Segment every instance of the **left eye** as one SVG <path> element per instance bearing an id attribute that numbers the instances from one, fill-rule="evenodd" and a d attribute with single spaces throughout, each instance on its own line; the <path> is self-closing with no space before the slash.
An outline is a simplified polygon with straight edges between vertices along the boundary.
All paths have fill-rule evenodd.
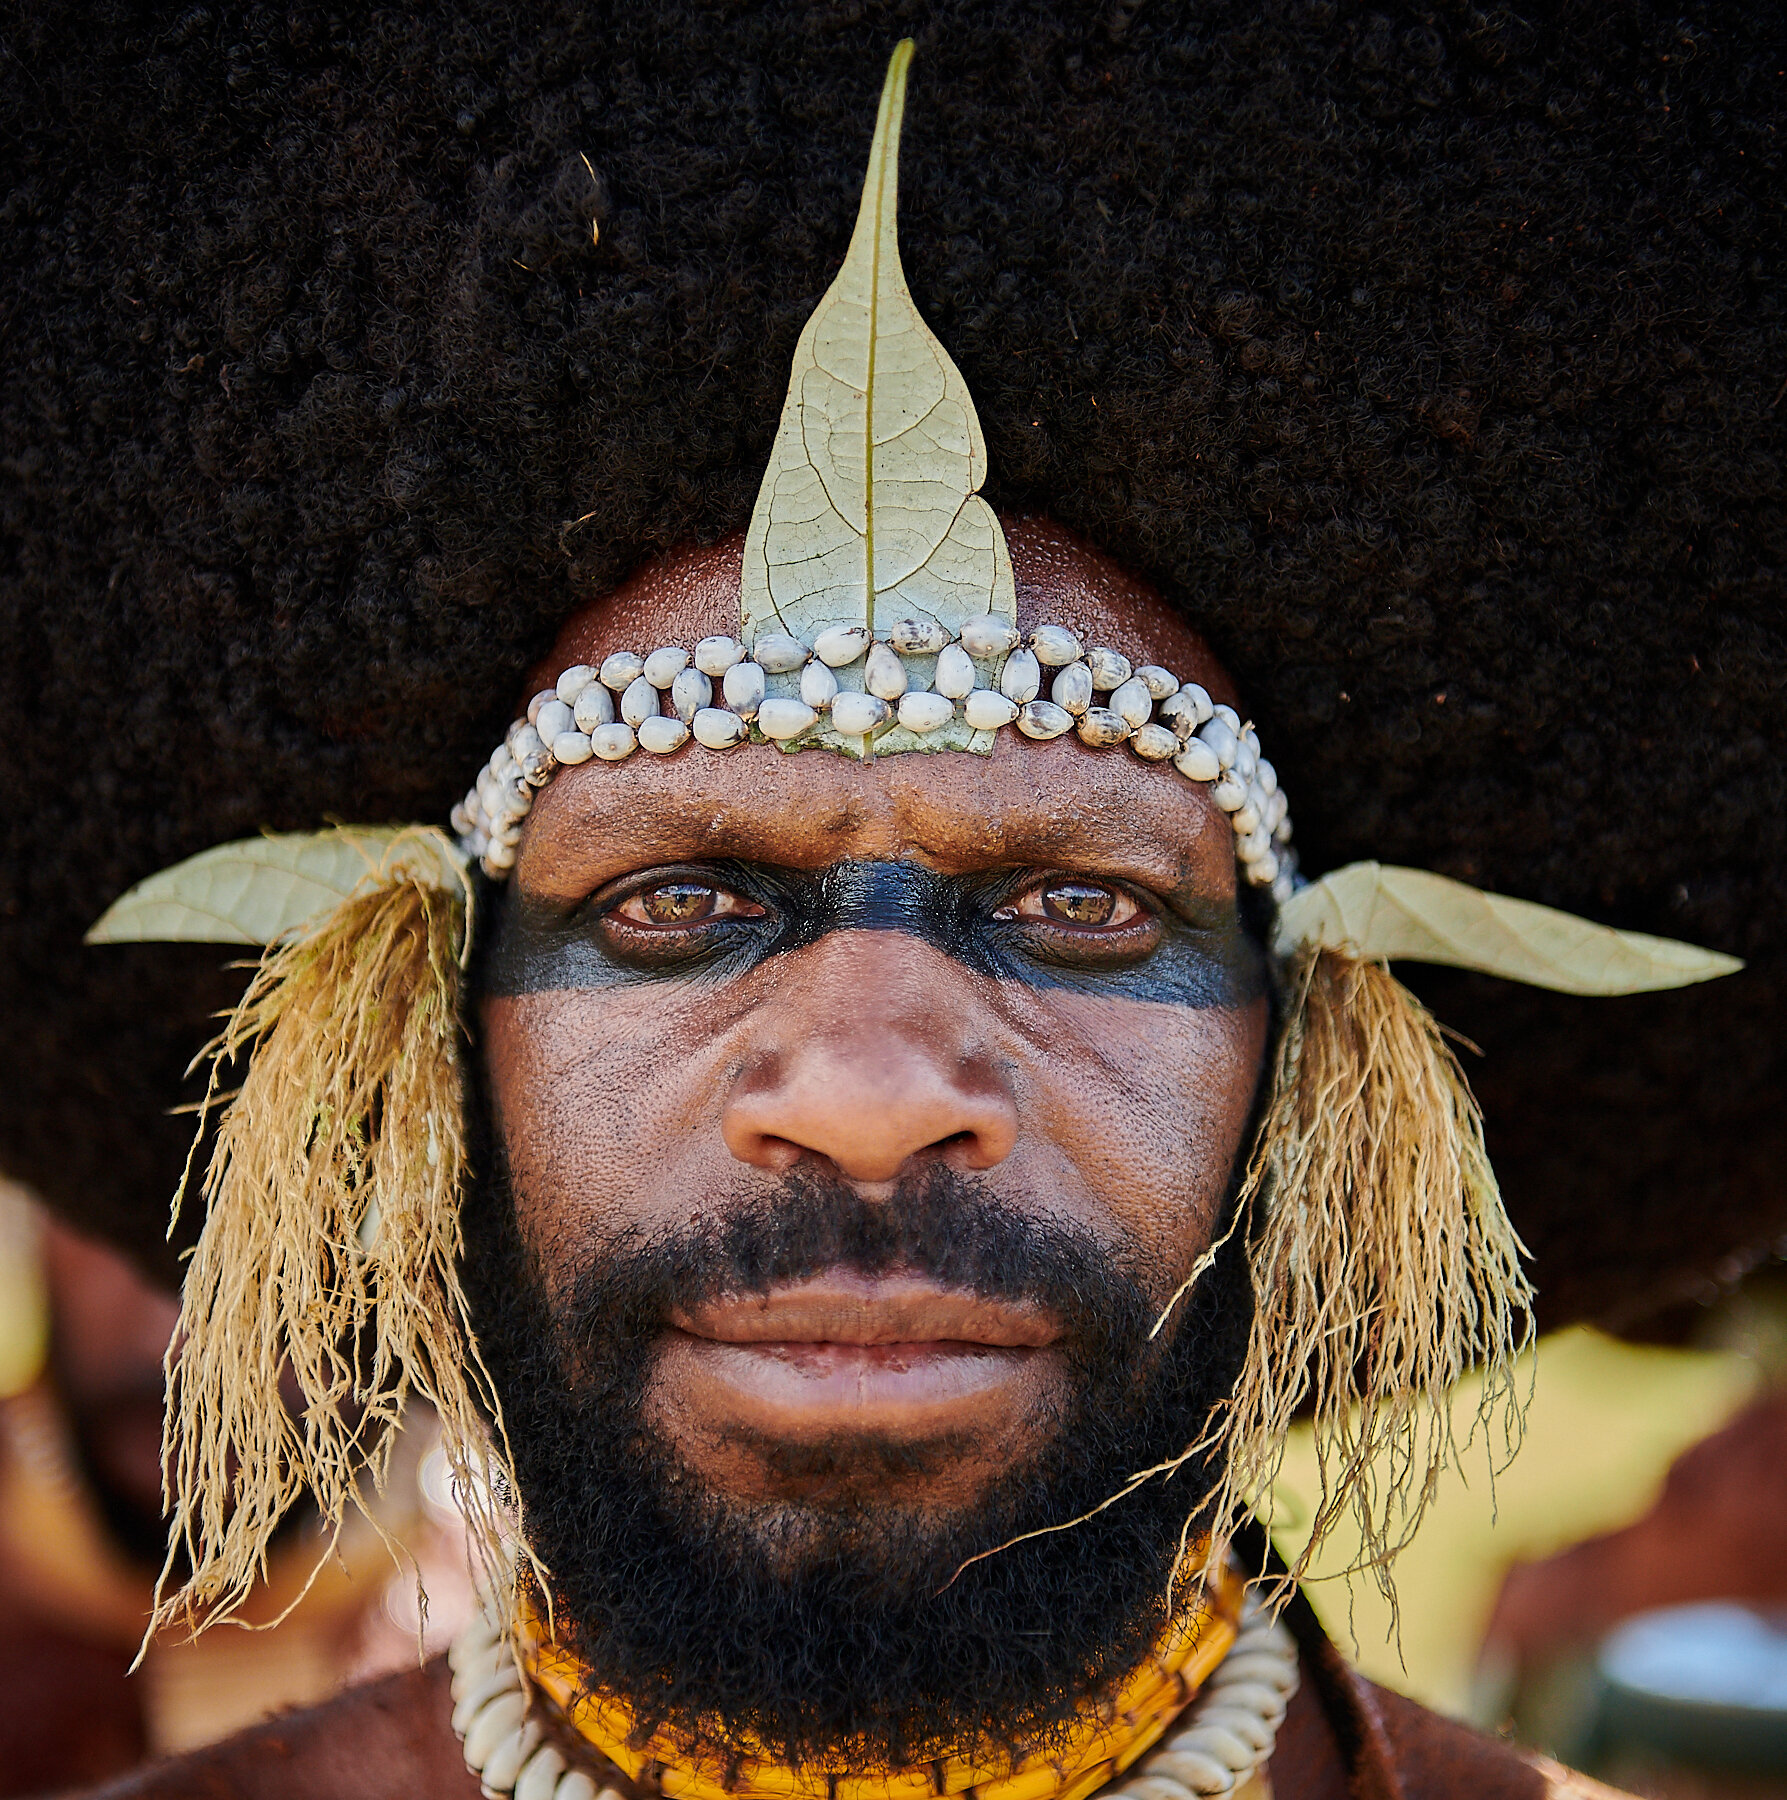
<path id="1" fill-rule="evenodd" d="M 1008 917 L 1039 919 L 1081 930 L 1108 931 L 1131 923 L 1142 910 L 1138 903 L 1123 890 L 1101 883 L 1081 879 L 1061 878 L 1043 883 L 1029 891 L 1005 912 Z"/>
<path id="2" fill-rule="evenodd" d="M 693 926 L 728 916 L 756 916 L 762 910 L 724 889 L 692 881 L 669 881 L 635 892 L 615 909 L 616 915 L 634 926 L 663 929 Z"/>

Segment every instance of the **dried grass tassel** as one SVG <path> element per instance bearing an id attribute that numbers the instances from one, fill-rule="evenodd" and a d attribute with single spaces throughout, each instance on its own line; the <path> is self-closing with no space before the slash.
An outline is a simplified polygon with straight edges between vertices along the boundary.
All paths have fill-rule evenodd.
<path id="1" fill-rule="evenodd" d="M 1251 1506 L 1269 1523 L 1272 1494 L 1294 1416 L 1311 1405 L 1322 1495 L 1295 1578 L 1349 1511 L 1361 1533 L 1361 1558 L 1394 1608 L 1389 1562 L 1415 1531 L 1442 1469 L 1461 1455 L 1448 1403 L 1451 1387 L 1473 1366 L 1483 1369 L 1482 1397 L 1472 1429 L 1499 1426 L 1507 1456 L 1518 1443 L 1523 1418 L 1513 1364 L 1532 1339 L 1532 1291 L 1520 1263 L 1525 1252 L 1504 1210 L 1483 1143 L 1481 1116 L 1456 1056 L 1428 1011 L 1378 962 L 1320 949 L 1293 965 L 1269 1108 L 1245 1179 L 1239 1217 L 1247 1221 L 1255 1312 L 1243 1374 L 1213 1435 L 1227 1451 L 1215 1517 L 1222 1522 Z"/>
<path id="2" fill-rule="evenodd" d="M 332 1553 L 350 1503 L 367 1512 L 365 1481 L 381 1489 L 406 1397 L 416 1393 L 434 1404 L 480 1554 L 496 1564 L 500 1540 L 487 1477 L 489 1440 L 479 1406 L 496 1418 L 494 1399 L 472 1342 L 459 1274 L 463 1115 L 459 989 L 469 893 L 447 892 L 406 864 L 398 839 L 367 887 L 266 953 L 251 984 L 213 1046 L 206 1112 L 216 1106 L 223 1069 L 246 1054 L 246 1077 L 222 1113 L 203 1191 L 208 1214 L 185 1279 L 181 1327 L 170 1353 L 164 1468 L 172 1526 L 151 1632 L 177 1621 L 194 1631 L 234 1614 L 266 1571 L 268 1541 L 282 1515 L 308 1493 L 319 1507 L 326 1539 L 317 1567 Z M 289 1411 L 279 1390 L 287 1370 L 299 1400 Z M 177 1592 L 166 1592 L 183 1559 L 189 1569 Z"/>

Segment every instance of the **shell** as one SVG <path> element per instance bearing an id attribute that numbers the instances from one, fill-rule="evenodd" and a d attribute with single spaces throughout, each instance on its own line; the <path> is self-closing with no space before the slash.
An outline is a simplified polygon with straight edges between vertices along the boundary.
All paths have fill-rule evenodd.
<path id="1" fill-rule="evenodd" d="M 599 1800 L 598 1790 L 595 1781 L 583 1770 L 570 1770 L 560 1778 L 555 1791 L 555 1800 Z"/>
<path id="2" fill-rule="evenodd" d="M 695 647 L 693 658 L 695 669 L 715 679 L 722 677 L 731 666 L 745 659 L 744 646 L 731 636 L 715 635 L 701 639 Z"/>
<path id="3" fill-rule="evenodd" d="M 638 743 L 634 730 L 623 722 L 598 727 L 589 739 L 594 756 L 606 761 L 617 762 L 631 755 Z"/>
<path id="4" fill-rule="evenodd" d="M 952 644 L 944 647 L 938 654 L 932 684 L 935 691 L 952 699 L 962 699 L 975 688 L 977 680 L 972 658 L 960 645 Z"/>
<path id="5" fill-rule="evenodd" d="M 1175 1740 L 1174 1749 L 1178 1751 L 1190 1750 L 1208 1756 L 1235 1772 L 1243 1772 L 1252 1768 L 1257 1760 L 1254 1748 L 1240 1737 L 1222 1726 L 1201 1720 L 1195 1727 L 1183 1733 Z"/>
<path id="6" fill-rule="evenodd" d="M 1178 691 L 1179 684 L 1176 676 L 1159 665 L 1145 664 L 1136 667 L 1133 672 L 1134 678 L 1141 680 L 1148 689 L 1151 698 L 1157 701 L 1164 700 Z"/>
<path id="7" fill-rule="evenodd" d="M 1267 1724 L 1275 1726 L 1282 1721 L 1286 1707 L 1286 1692 L 1277 1686 L 1255 1681 L 1236 1681 L 1219 1684 L 1213 1675 L 1209 1688 L 1213 1705 L 1244 1706 L 1253 1711 Z"/>
<path id="8" fill-rule="evenodd" d="M 772 633 L 758 637 L 752 649 L 753 659 L 769 673 L 787 673 L 802 667 L 808 661 L 811 654 L 806 645 L 796 638 L 786 633 Z"/>
<path id="9" fill-rule="evenodd" d="M 1262 820 L 1255 793 L 1250 789 L 1248 797 L 1243 806 L 1231 815 L 1231 823 L 1238 836 L 1244 836 L 1253 832 L 1261 826 Z"/>
<path id="10" fill-rule="evenodd" d="M 1197 1729 L 1221 1729 L 1244 1743 L 1256 1754 L 1271 1750 L 1275 1741 L 1275 1734 L 1258 1714 L 1247 1708 L 1225 1706 L 1217 1701 L 1196 1710 Z"/>
<path id="11" fill-rule="evenodd" d="M 463 1733 L 486 1704 L 503 1693 L 511 1691 L 519 1692 L 519 1678 L 512 1655 L 504 1654 L 498 1663 L 490 1667 L 478 1678 L 467 1683 L 456 1699 L 451 1721 L 455 1733 Z"/>
<path id="12" fill-rule="evenodd" d="M 1020 732 L 1033 739 L 1045 741 L 1059 737 L 1074 725 L 1073 716 L 1052 701 L 1035 699 L 1020 708 L 1015 723 Z"/>
<path id="13" fill-rule="evenodd" d="M 1093 677 L 1089 667 L 1084 662 L 1073 662 L 1061 668 L 1051 683 L 1050 696 L 1056 705 L 1076 716 L 1083 715 L 1092 703 L 1094 693 Z"/>
<path id="14" fill-rule="evenodd" d="M 1215 708 L 1207 691 L 1197 682 L 1182 683 L 1179 691 L 1194 705 L 1199 715 L 1196 723 L 1201 724 L 1214 716 Z"/>
<path id="15" fill-rule="evenodd" d="M 734 712 L 710 707 L 696 710 L 690 722 L 692 734 L 699 743 L 711 750 L 726 750 L 742 742 L 749 736 L 748 724 Z"/>
<path id="16" fill-rule="evenodd" d="M 1257 749 L 1248 742 L 1245 733 L 1238 736 L 1233 766 L 1237 774 L 1245 780 L 1251 781 L 1257 769 L 1258 761 Z"/>
<path id="17" fill-rule="evenodd" d="M 1268 792 L 1264 818 L 1268 829 L 1276 832 L 1288 816 L 1288 799 L 1282 790 L 1275 789 Z M 1258 779 L 1256 772 L 1256 785 Z"/>
<path id="18" fill-rule="evenodd" d="M 526 1707 L 526 1698 L 517 1687 L 492 1699 L 471 1720 L 464 1736 L 464 1755 L 468 1765 L 480 1770 L 504 1738 L 520 1726 Z"/>
<path id="19" fill-rule="evenodd" d="M 538 1720 L 526 1720 L 518 1729 L 501 1742 L 480 1771 L 482 1782 L 487 1788 L 500 1792 L 512 1789 L 524 1763 L 542 1741 L 543 1727 Z"/>
<path id="20" fill-rule="evenodd" d="M 1111 709 L 1121 715 L 1134 730 L 1149 723 L 1153 714 L 1154 698 L 1146 683 L 1132 676 L 1116 686 L 1107 702 Z M 1096 672 L 1094 681 L 1097 686 Z"/>
<path id="21" fill-rule="evenodd" d="M 595 679 L 595 670 L 585 664 L 576 664 L 565 670 L 558 676 L 555 691 L 556 697 L 567 704 L 574 705 L 577 696 L 585 686 Z"/>
<path id="22" fill-rule="evenodd" d="M 1224 768 L 1232 768 L 1241 745 L 1236 734 L 1221 718 L 1212 718 L 1199 729 L 1198 737 L 1213 750 Z"/>
<path id="23" fill-rule="evenodd" d="M 866 628 L 859 626 L 834 626 L 820 633 L 814 644 L 814 654 L 829 667 L 836 668 L 847 666 L 862 656 L 870 641 L 870 634 Z"/>
<path id="24" fill-rule="evenodd" d="M 482 859 L 492 870 L 505 870 L 512 869 L 516 860 L 516 851 L 511 846 L 491 844 L 482 853 Z"/>
<path id="25" fill-rule="evenodd" d="M 1236 851 L 1238 859 L 1245 864 L 1260 863 L 1273 854 L 1269 833 L 1256 828 L 1245 833 L 1237 833 Z M 1275 858 L 1272 870 L 1273 876 L 1278 871 Z"/>
<path id="26" fill-rule="evenodd" d="M 555 697 L 540 708 L 534 724 L 542 741 L 549 745 L 561 734 L 573 730 L 576 721 L 572 708 Z"/>
<path id="27" fill-rule="evenodd" d="M 1126 657 L 1108 647 L 1096 646 L 1086 652 L 1085 660 L 1091 671 L 1095 690 L 1104 693 L 1113 690 L 1132 677 L 1132 665 Z"/>
<path id="28" fill-rule="evenodd" d="M 1261 856 L 1244 862 L 1242 866 L 1247 881 L 1252 885 L 1262 887 L 1272 887 L 1280 874 L 1280 863 L 1276 854 L 1269 848 Z"/>
<path id="29" fill-rule="evenodd" d="M 1271 894 L 1275 903 L 1281 906 L 1290 900 L 1296 892 L 1296 885 L 1292 874 L 1281 865 L 1279 871 L 1271 885 Z"/>
<path id="30" fill-rule="evenodd" d="M 555 759 L 560 765 L 573 766 L 588 761 L 593 753 L 590 735 L 575 731 L 565 731 L 555 736 L 551 748 Z"/>
<path id="31" fill-rule="evenodd" d="M 1264 1685 L 1282 1694 L 1288 1694 L 1299 1684 L 1296 1666 L 1270 1650 L 1247 1651 L 1237 1648 L 1226 1657 L 1212 1676 L 1211 1687 L 1215 1693 L 1244 1682 Z"/>
<path id="32" fill-rule="evenodd" d="M 1041 665 L 1033 652 L 1027 649 L 1014 649 L 1007 658 L 1001 672 L 999 684 L 1000 692 L 1020 706 L 1037 698 L 1041 684 Z"/>
<path id="33" fill-rule="evenodd" d="M 513 1790 L 513 1800 L 554 1800 L 559 1777 L 566 1769 L 565 1759 L 555 1746 L 548 1744 L 540 1747 L 520 1772 Z"/>
<path id="34" fill-rule="evenodd" d="M 472 820 L 464 802 L 454 804 L 449 816 L 450 827 L 456 837 L 467 837 L 472 829 Z"/>
<path id="35" fill-rule="evenodd" d="M 839 682 L 834 672 L 822 661 L 812 660 L 803 668 L 800 683 L 800 699 L 811 707 L 821 712 L 829 707 L 839 688 Z"/>
<path id="36" fill-rule="evenodd" d="M 1038 626 L 1030 634 L 1029 645 L 1039 662 L 1047 666 L 1060 667 L 1078 660 L 1082 653 L 1080 641 L 1071 631 L 1055 626 Z"/>
<path id="37" fill-rule="evenodd" d="M 531 724 L 537 724 L 538 716 L 544 705 L 557 699 L 556 689 L 546 688 L 537 693 L 530 699 L 526 712 L 526 721 Z"/>
<path id="38" fill-rule="evenodd" d="M 656 649 L 645 659 L 642 674 L 657 690 L 671 689 L 676 677 L 690 664 L 690 653 L 680 647 L 670 646 Z"/>
<path id="39" fill-rule="evenodd" d="M 813 726 L 818 721 L 819 713 L 799 699 L 772 697 L 763 700 L 757 710 L 757 725 L 765 736 L 778 741 L 792 739 Z"/>
<path id="40" fill-rule="evenodd" d="M 870 694 L 842 691 L 837 694 L 831 705 L 831 720 L 834 731 L 847 736 L 865 735 L 881 727 L 891 716 L 891 710 L 886 702 Z"/>
<path id="41" fill-rule="evenodd" d="M 907 671 L 897 655 L 887 644 L 875 643 L 868 649 L 864 680 L 864 686 L 870 694 L 887 701 L 894 701 L 907 691 L 908 684 Z"/>
<path id="42" fill-rule="evenodd" d="M 1239 737 L 1243 729 L 1243 723 L 1234 709 L 1224 704 L 1215 704 L 1213 708 L 1213 716 L 1223 721 Z"/>
<path id="43" fill-rule="evenodd" d="M 659 689 L 642 674 L 628 685 L 621 697 L 620 714 L 625 723 L 636 728 L 647 719 L 658 714 L 660 703 Z"/>
<path id="44" fill-rule="evenodd" d="M 1262 757 L 1257 760 L 1254 778 L 1261 789 L 1269 797 L 1278 791 L 1278 778 L 1274 765 Z"/>
<path id="45" fill-rule="evenodd" d="M 600 667 L 599 678 L 604 685 L 618 693 L 622 691 L 642 674 L 644 665 L 642 658 L 630 651 L 618 651 L 606 657 Z"/>
<path id="46" fill-rule="evenodd" d="M 949 697 L 936 693 L 920 691 L 908 691 L 899 701 L 897 715 L 900 725 L 916 734 L 924 734 L 937 729 L 946 724 L 954 717 L 954 703 Z"/>
<path id="47" fill-rule="evenodd" d="M 1122 742 L 1131 735 L 1131 727 L 1118 713 L 1107 707 L 1091 706 L 1080 718 L 1077 729 L 1080 740 L 1095 748 L 1107 747 Z"/>
<path id="48" fill-rule="evenodd" d="M 1211 797 L 1223 811 L 1231 813 L 1239 810 L 1247 798 L 1247 787 L 1230 771 L 1224 771 L 1211 787 Z"/>
<path id="49" fill-rule="evenodd" d="M 923 655 L 940 653 L 951 641 L 951 634 L 940 624 L 933 620 L 906 619 L 898 623 L 889 631 L 887 641 L 900 655 Z"/>
<path id="50" fill-rule="evenodd" d="M 995 615 L 985 614 L 966 620 L 961 627 L 960 642 L 971 657 L 989 659 L 1006 654 L 1017 646 L 1021 636 L 1013 623 Z"/>
<path id="51" fill-rule="evenodd" d="M 1149 1769 L 1167 1778 L 1181 1783 L 1195 1794 L 1218 1794 L 1228 1792 L 1234 1785 L 1234 1773 L 1215 1758 L 1192 1748 L 1180 1749 L 1176 1746 L 1149 1759 Z"/>
<path id="52" fill-rule="evenodd" d="M 966 723 L 974 730 L 998 730 L 1011 723 L 1018 716 L 1018 704 L 1003 694 L 988 689 L 976 689 L 966 696 L 963 705 L 963 713 Z"/>
<path id="53" fill-rule="evenodd" d="M 1194 737 L 1185 742 L 1174 759 L 1174 766 L 1185 778 L 1201 782 L 1215 782 L 1222 774 L 1220 761 L 1215 752 L 1199 738 Z"/>
<path id="54" fill-rule="evenodd" d="M 691 722 L 696 712 L 711 704 L 713 693 L 712 679 L 705 673 L 695 668 L 686 668 L 675 677 L 670 686 L 671 705 L 676 715 L 686 723 Z"/>
<path id="55" fill-rule="evenodd" d="M 689 726 L 680 719 L 661 715 L 655 715 L 641 722 L 637 730 L 638 743 L 641 748 L 654 754 L 663 755 L 669 754 L 682 746 L 690 736 Z"/>
<path id="56" fill-rule="evenodd" d="M 766 686 L 764 669 L 753 661 L 739 661 L 725 671 L 722 686 L 725 703 L 742 718 L 747 719 L 754 717 L 765 696 Z"/>
<path id="57" fill-rule="evenodd" d="M 1167 727 L 1156 723 L 1146 723 L 1136 730 L 1129 741 L 1132 750 L 1145 760 L 1158 762 L 1174 756 L 1179 751 L 1179 742 L 1173 731 Z"/>
<path id="58" fill-rule="evenodd" d="M 599 683 L 592 682 L 578 695 L 574 710 L 576 729 L 587 732 L 614 721 L 617 712 L 612 691 Z"/>
<path id="59" fill-rule="evenodd" d="M 1159 702 L 1157 713 L 1160 722 L 1171 727 L 1179 739 L 1183 741 L 1193 737 L 1203 717 L 1191 699 L 1182 693 L 1176 693 Z"/>

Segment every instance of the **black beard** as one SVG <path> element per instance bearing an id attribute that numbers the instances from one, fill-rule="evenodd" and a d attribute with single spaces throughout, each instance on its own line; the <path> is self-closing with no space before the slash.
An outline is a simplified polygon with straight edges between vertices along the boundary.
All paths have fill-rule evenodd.
<path id="1" fill-rule="evenodd" d="M 1083 1229 L 1020 1215 L 946 1169 L 872 1204 L 843 1182 L 787 1179 L 772 1198 L 726 1208 L 683 1231 L 592 1244 L 573 1271 L 554 1270 L 555 1306 L 519 1238 L 507 1178 L 492 1144 L 467 1211 L 467 1282 L 478 1338 L 501 1400 L 531 1544 L 548 1568 L 559 1633 L 604 1689 L 627 1698 L 647 1732 L 663 1726 L 691 1747 L 823 1768 L 909 1766 L 943 1755 L 1023 1754 L 1047 1744 L 1084 1703 L 1140 1663 L 1166 1622 L 1167 1588 L 1185 1519 L 1210 1488 L 1211 1466 L 1195 1459 L 1073 1528 L 1017 1543 L 951 1577 L 969 1557 L 1092 1510 L 1138 1470 L 1180 1453 L 1231 1389 L 1243 1357 L 1252 1301 L 1238 1235 L 1182 1304 L 1164 1344 L 1147 1341 L 1158 1308 L 1135 1276 Z M 839 1267 L 875 1274 L 900 1267 L 991 1297 L 1040 1300 L 1066 1325 L 1067 1395 L 1040 1451 L 999 1479 L 976 1506 L 941 1519 L 891 1507 L 783 1508 L 769 1531 L 724 1505 L 646 1422 L 641 1406 L 667 1309 Z"/>

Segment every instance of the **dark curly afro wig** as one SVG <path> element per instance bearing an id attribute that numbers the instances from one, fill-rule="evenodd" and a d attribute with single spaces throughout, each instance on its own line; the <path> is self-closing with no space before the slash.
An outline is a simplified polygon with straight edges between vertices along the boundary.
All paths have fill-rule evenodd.
<path id="1" fill-rule="evenodd" d="M 1422 972 L 1420 990 L 1484 1051 L 1472 1064 L 1514 1216 L 1534 1251 L 1546 1323 L 1587 1316 L 1618 1325 L 1742 1270 L 1787 1227 L 1783 517 L 1782 10 L 1724 0 L 1507 6 L 1308 0 L 869 0 L 360 6 L 45 2 L 15 13 L 1 65 L 5 612 L 1 621 L 0 1161 L 84 1222 L 170 1268 L 160 1235 L 188 1124 L 166 1110 L 234 975 L 202 947 L 81 948 L 81 930 L 131 881 L 222 839 L 327 819 L 442 818 L 503 728 L 523 671 L 571 609 L 648 553 L 733 530 L 749 515 L 798 332 L 846 244 L 884 57 L 900 34 L 920 42 L 906 136 L 903 234 L 913 291 L 978 396 L 1000 506 L 1044 510 L 1160 582 L 1236 671 L 1294 797 L 1306 868 L 1372 855 L 1749 957 L 1745 975 L 1675 995 L 1588 1002 Z"/>

